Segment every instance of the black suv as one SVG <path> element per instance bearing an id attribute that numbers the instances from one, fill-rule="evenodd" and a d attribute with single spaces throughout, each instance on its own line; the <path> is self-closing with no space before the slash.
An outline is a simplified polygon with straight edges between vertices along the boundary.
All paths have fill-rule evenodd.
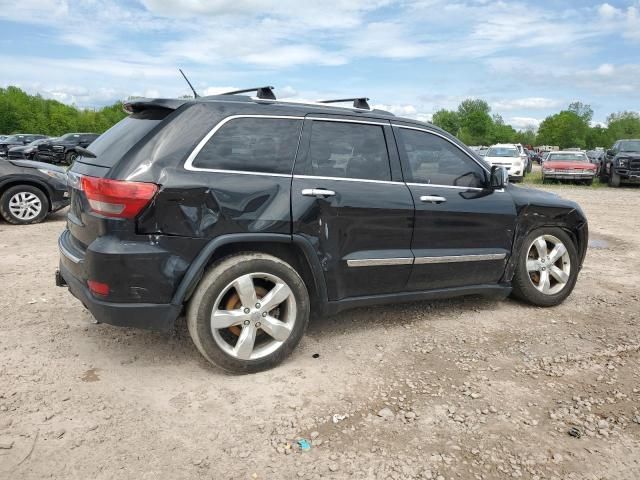
<path id="1" fill-rule="evenodd" d="M 353 108 L 276 101 L 271 98 L 220 95 L 190 100 L 136 100 L 124 105 L 131 114 L 96 140 L 70 170 L 71 205 L 66 229 L 59 238 L 61 257 L 57 285 L 67 285 L 101 323 L 169 330 L 184 309 L 193 343 L 208 360 L 230 371 L 252 372 L 268 368 L 283 360 L 301 339 L 311 314 L 332 314 L 351 307 L 477 294 L 505 297 L 511 294 L 540 307 L 560 304 L 572 292 L 587 249 L 587 221 L 578 205 L 551 194 L 508 185 L 504 169 L 490 167 L 454 137 L 432 125 L 367 108 L 361 98 Z"/>
<path id="2" fill-rule="evenodd" d="M 27 145 L 36 140 L 48 138 L 44 135 L 38 134 L 14 134 L 7 137 L 0 141 L 0 157 L 7 158 L 8 150 L 14 147 Z"/>
<path id="3" fill-rule="evenodd" d="M 39 144 L 35 157 L 36 160 L 49 163 L 71 165 L 78 155 L 76 147 L 86 148 L 100 135 L 92 133 L 69 133 L 57 138 Z"/>
<path id="4" fill-rule="evenodd" d="M 601 179 L 608 182 L 609 186 L 618 187 L 624 182 L 629 183 L 640 183 L 640 139 L 623 139 L 615 142 L 612 148 L 608 150 L 604 159 L 604 164 L 601 170 Z"/>

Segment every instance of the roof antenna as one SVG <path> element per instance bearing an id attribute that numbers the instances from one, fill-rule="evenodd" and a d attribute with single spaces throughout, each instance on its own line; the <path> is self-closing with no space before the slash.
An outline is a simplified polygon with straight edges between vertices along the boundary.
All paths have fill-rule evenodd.
<path id="1" fill-rule="evenodd" d="M 194 96 L 194 98 L 198 98 L 199 96 L 198 94 L 187 77 L 182 70 L 182 69 L 179 68 L 180 73 L 181 73 L 185 80 L 188 84 L 190 88 L 193 92 Z"/>

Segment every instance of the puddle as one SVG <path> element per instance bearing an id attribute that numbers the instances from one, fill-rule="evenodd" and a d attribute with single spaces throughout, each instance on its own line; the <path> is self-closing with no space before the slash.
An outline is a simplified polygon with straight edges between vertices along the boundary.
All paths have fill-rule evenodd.
<path id="1" fill-rule="evenodd" d="M 98 369 L 97 368 L 93 368 L 86 371 L 80 379 L 84 382 L 95 382 L 100 380 L 100 378 L 97 373 Z"/>
<path id="2" fill-rule="evenodd" d="M 588 241 L 588 246 L 589 248 L 600 249 L 604 249 L 609 248 L 610 244 L 607 240 L 601 239 L 592 239 Z"/>

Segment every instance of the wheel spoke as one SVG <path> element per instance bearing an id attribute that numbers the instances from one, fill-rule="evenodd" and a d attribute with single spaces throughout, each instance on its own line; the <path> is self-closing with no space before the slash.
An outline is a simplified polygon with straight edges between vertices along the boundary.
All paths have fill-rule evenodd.
<path id="1" fill-rule="evenodd" d="M 557 262 L 566 252 L 567 250 L 564 244 L 560 243 L 558 244 L 557 244 L 549 254 L 550 260 L 553 263 Z"/>
<path id="2" fill-rule="evenodd" d="M 291 331 L 291 327 L 286 323 L 279 320 L 271 316 L 267 316 L 262 318 L 261 323 L 261 327 L 263 331 L 264 331 L 273 338 L 278 341 L 283 341 L 287 339 Z"/>
<path id="3" fill-rule="evenodd" d="M 536 272 L 540 271 L 541 267 L 539 260 L 528 259 L 526 264 L 528 273 L 529 272 Z"/>
<path id="4" fill-rule="evenodd" d="M 239 358 L 247 361 L 250 357 L 254 347 L 256 335 L 256 329 L 253 325 L 249 325 L 244 327 L 241 333 L 233 350 L 235 355 Z"/>
<path id="5" fill-rule="evenodd" d="M 271 311 L 287 299 L 292 293 L 290 289 L 286 284 L 282 283 L 277 283 L 263 298 L 261 301 L 263 311 Z"/>
<path id="6" fill-rule="evenodd" d="M 246 308 L 253 308 L 257 302 L 257 298 L 254 285 L 252 275 L 243 275 L 236 280 L 233 284 L 236 291 L 240 298 L 242 306 Z"/>
<path id="7" fill-rule="evenodd" d="M 542 293 L 547 293 L 550 289 L 550 279 L 549 272 L 548 270 L 544 270 L 540 272 L 540 280 L 537 287 Z"/>
<path id="8" fill-rule="evenodd" d="M 212 329 L 222 329 L 230 327 L 236 325 L 240 325 L 245 320 L 249 319 L 249 316 L 245 314 L 243 310 L 237 309 L 239 310 L 218 310 L 214 311 L 211 317 L 211 325 Z"/>
<path id="9" fill-rule="evenodd" d="M 550 267 L 550 274 L 560 283 L 564 284 L 568 281 L 569 277 L 569 275 L 561 269 L 555 266 L 551 266 L 553 267 Z"/>
<path id="10" fill-rule="evenodd" d="M 535 240 L 534 244 L 538 253 L 540 259 L 543 259 L 547 257 L 548 253 L 547 243 L 543 237 L 539 237 Z"/>

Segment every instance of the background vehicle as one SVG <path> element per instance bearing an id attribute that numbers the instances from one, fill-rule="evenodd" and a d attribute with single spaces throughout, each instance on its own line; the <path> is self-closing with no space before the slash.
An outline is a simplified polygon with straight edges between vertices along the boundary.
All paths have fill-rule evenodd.
<path id="1" fill-rule="evenodd" d="M 17 160 L 23 159 L 32 160 L 37 152 L 37 146 L 49 140 L 49 138 L 45 138 L 36 140 L 24 146 L 11 147 L 8 151 L 7 158 Z"/>
<path id="2" fill-rule="evenodd" d="M 603 150 L 591 150 L 586 152 L 587 157 L 588 157 L 590 162 L 596 165 L 596 175 L 599 176 L 602 168 L 604 164 L 604 160 L 607 153 Z"/>
<path id="3" fill-rule="evenodd" d="M 544 162 L 542 170 L 542 178 L 543 184 L 549 180 L 563 180 L 580 181 L 585 183 L 591 186 L 595 177 L 597 166 L 591 163 L 585 153 L 578 151 L 561 151 L 559 152 L 550 152 Z"/>
<path id="4" fill-rule="evenodd" d="M 0 213 L 7 222 L 14 224 L 29 224 L 42 222 L 50 213 L 63 208 L 69 204 L 69 198 L 66 180 L 66 172 L 63 168 L 52 165 L 26 160 L 7 160 L 0 162 Z"/>
<path id="5" fill-rule="evenodd" d="M 528 173 L 530 173 L 532 169 L 532 165 L 528 155 L 527 154 L 522 144 L 515 144 L 515 145 L 519 152 L 524 167 L 523 168 L 523 178 Z"/>
<path id="6" fill-rule="evenodd" d="M 18 146 L 22 146 L 27 145 L 35 140 L 39 139 L 48 138 L 44 135 L 36 134 L 16 134 L 7 137 L 0 142 L 0 157 L 7 157 L 8 150 L 13 147 Z"/>
<path id="7" fill-rule="evenodd" d="M 507 185 L 504 169 L 490 168 L 456 138 L 432 125 L 370 109 L 363 99 L 356 99 L 352 108 L 276 101 L 271 88 L 258 89 L 258 97 L 222 95 L 202 98 L 134 100 L 124 106 L 133 113 L 101 136 L 69 170 L 71 202 L 67 227 L 58 240 L 61 253 L 57 284 L 67 286 L 100 321 L 117 325 L 170 329 L 185 306 L 189 331 L 198 350 L 211 362 L 234 372 L 262 371 L 285 359 L 302 337 L 311 313 L 333 313 L 356 306 L 473 294 L 500 296 L 512 294 L 538 306 L 553 306 L 563 301 L 574 287 L 587 247 L 587 222 L 578 205 L 553 195 Z M 521 158 L 512 144 L 515 162 Z"/>
<path id="8" fill-rule="evenodd" d="M 505 168 L 509 175 L 509 180 L 516 182 L 521 182 L 524 176 L 525 164 L 519 150 L 515 144 L 497 144 L 490 147 L 484 157 L 485 161 L 489 163 L 492 166 L 499 166 Z"/>
<path id="9" fill-rule="evenodd" d="M 50 163 L 71 165 L 78 155 L 75 147 L 81 147 L 86 148 L 100 135 L 92 133 L 68 133 L 58 138 L 52 139 L 39 145 L 35 159 L 39 161 Z"/>
<path id="10" fill-rule="evenodd" d="M 608 182 L 609 186 L 618 187 L 623 183 L 640 183 L 640 139 L 625 139 L 616 141 L 611 149 L 607 151 L 604 160 L 604 164 L 601 170 L 601 179 Z"/>

